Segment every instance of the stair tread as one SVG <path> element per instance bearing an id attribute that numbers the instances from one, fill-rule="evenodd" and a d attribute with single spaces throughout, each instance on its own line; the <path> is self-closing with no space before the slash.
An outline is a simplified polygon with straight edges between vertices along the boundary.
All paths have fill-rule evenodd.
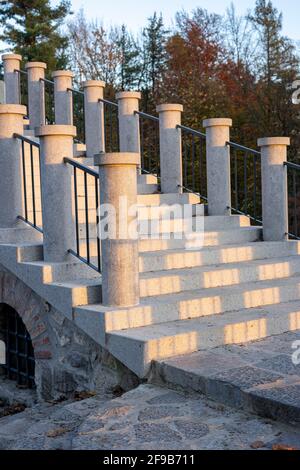
<path id="1" fill-rule="evenodd" d="M 278 246 L 279 249 L 283 244 L 289 243 L 296 246 L 300 243 L 297 241 L 270 242 L 260 241 L 255 242 L 250 242 L 243 244 L 238 243 L 225 245 L 213 246 L 206 246 L 202 248 L 194 250 L 188 250 L 184 248 L 169 249 L 165 250 L 155 251 L 148 251 L 142 252 L 138 255 L 143 258 L 162 256 L 176 254 L 198 253 L 207 252 L 211 252 L 223 250 L 240 249 L 246 249 L 253 248 L 257 246 Z M 269 258 L 261 258 L 261 260 L 267 259 Z M 299 255 L 300 253 L 300 247 L 299 249 Z M 290 255 L 293 256 L 294 254 Z"/>
<path id="2" fill-rule="evenodd" d="M 53 282 L 49 283 L 49 285 L 58 287 L 75 288 L 92 287 L 96 287 L 101 286 L 101 279 L 97 278 L 77 278 L 79 279 L 75 279 L 66 281 L 61 281 Z"/>
<path id="3" fill-rule="evenodd" d="M 268 265 L 284 263 L 288 263 L 292 260 L 298 259 L 300 269 L 300 258 L 296 255 L 267 259 L 259 259 L 248 261 L 237 262 L 229 263 L 221 263 L 209 265 L 165 270 L 145 272 L 140 273 L 140 278 L 145 279 L 150 279 L 153 277 L 169 277 L 182 274 L 193 274 L 209 272 L 214 271 L 218 271 L 236 269 L 245 268 L 253 266 L 264 266 Z"/>
<path id="4" fill-rule="evenodd" d="M 296 300 L 279 304 L 260 307 L 248 308 L 226 312 L 219 314 L 182 320 L 176 320 L 164 323 L 148 325 L 134 328 L 129 328 L 117 331 L 112 331 L 106 334 L 110 336 L 126 337 L 135 340 L 145 342 L 152 340 L 156 340 L 165 337 L 172 336 L 194 332 L 203 332 L 204 329 L 220 326 L 234 324 L 242 322 L 248 322 L 252 320 L 262 318 L 267 315 L 300 312 L 300 300 Z"/>
<path id="5" fill-rule="evenodd" d="M 194 300 L 220 296 L 230 293 L 237 294 L 259 290 L 282 287 L 292 285 L 299 283 L 300 287 L 300 273 L 286 278 L 275 279 L 264 281 L 257 281 L 227 286 L 203 288 L 186 291 L 182 291 L 178 293 L 166 294 L 150 297 L 144 297 L 140 299 L 140 304 L 132 307 L 107 307 L 100 304 L 90 304 L 83 307 L 83 309 L 101 313 L 104 312 L 119 312 L 133 311 L 149 307 L 157 306 L 165 304 L 175 304 L 179 302 L 193 301 Z M 277 307 L 281 303 L 276 303 Z M 300 297 L 300 290 L 299 292 L 299 299 Z"/>

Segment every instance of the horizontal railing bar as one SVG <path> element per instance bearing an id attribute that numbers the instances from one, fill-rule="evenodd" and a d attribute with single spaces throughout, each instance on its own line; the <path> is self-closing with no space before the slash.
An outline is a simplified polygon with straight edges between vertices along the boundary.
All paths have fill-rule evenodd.
<path id="1" fill-rule="evenodd" d="M 25 142 L 29 144 L 38 148 L 40 148 L 40 144 L 37 142 L 31 139 L 20 134 L 15 133 L 13 136 L 15 138 Z"/>
<path id="2" fill-rule="evenodd" d="M 99 178 L 99 174 L 95 171 L 69 158 L 65 157 L 64 159 L 64 163 L 67 164 L 67 163 L 85 172 L 94 177 Z"/>
<path id="3" fill-rule="evenodd" d="M 43 234 L 43 230 L 39 227 L 36 225 L 32 223 L 28 220 L 22 216 L 18 216 L 18 219 L 22 220 L 24 222 L 29 225 L 33 228 L 37 230 L 39 232 Z"/>
<path id="4" fill-rule="evenodd" d="M 134 111 L 134 114 L 138 115 L 144 118 L 152 120 L 158 122 L 159 120 L 159 118 L 155 116 L 139 111 L 135 110 L 137 111 Z"/>
<path id="5" fill-rule="evenodd" d="M 28 75 L 28 72 L 20 69 L 15 69 L 14 72 L 17 73 L 21 74 Z"/>
<path id="6" fill-rule="evenodd" d="M 42 82 L 45 82 L 46 83 L 54 86 L 54 82 L 48 79 L 44 78 L 40 78 L 41 83 Z"/>
<path id="7" fill-rule="evenodd" d="M 114 107 L 118 108 L 118 103 L 113 102 L 105 99 L 100 98 L 99 97 L 98 102 L 110 105 L 110 106 L 114 106 Z"/>
<path id="8" fill-rule="evenodd" d="M 101 271 L 98 270 L 100 269 L 96 267 L 96 266 L 89 262 L 84 258 L 74 251 L 70 249 L 70 250 L 67 251 L 74 256 L 85 264 L 90 267 L 94 270 L 100 274 L 101 274 Z"/>
<path id="9" fill-rule="evenodd" d="M 300 170 L 300 165 L 290 162 L 284 162 L 284 166 L 288 166 L 286 167 L 296 170 Z"/>
<path id="10" fill-rule="evenodd" d="M 227 145 L 236 149 L 241 150 L 242 150 L 248 153 L 252 153 L 252 154 L 261 156 L 261 152 L 257 151 L 258 150 L 251 149 L 249 148 L 233 142 L 227 141 L 229 142 L 226 142 Z"/>
<path id="11" fill-rule="evenodd" d="M 199 131 L 197 131 L 191 128 L 178 124 L 176 127 L 178 129 L 180 129 L 187 132 L 192 134 L 198 136 L 206 138 L 206 134 Z"/>
<path id="12" fill-rule="evenodd" d="M 80 96 L 84 96 L 84 92 L 83 92 L 79 90 L 77 90 L 73 88 L 67 88 L 67 91 L 77 94 L 82 95 Z"/>

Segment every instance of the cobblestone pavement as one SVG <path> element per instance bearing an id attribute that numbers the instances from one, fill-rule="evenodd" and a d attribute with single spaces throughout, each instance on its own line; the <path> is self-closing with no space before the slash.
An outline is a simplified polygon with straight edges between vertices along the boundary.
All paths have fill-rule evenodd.
<path id="1" fill-rule="evenodd" d="M 253 448 L 270 449 L 275 445 L 282 445 L 294 448 L 300 448 L 300 429 L 238 411 L 210 401 L 198 395 L 187 395 L 154 385 L 142 385 L 118 398 L 98 397 L 89 398 L 82 401 L 66 402 L 55 404 L 39 404 L 27 409 L 21 413 L 0 418 L 0 449 L 43 449 L 48 450 L 65 449 L 84 450 L 93 449 L 121 450 L 132 449 L 160 450 L 217 449 L 249 449 Z"/>

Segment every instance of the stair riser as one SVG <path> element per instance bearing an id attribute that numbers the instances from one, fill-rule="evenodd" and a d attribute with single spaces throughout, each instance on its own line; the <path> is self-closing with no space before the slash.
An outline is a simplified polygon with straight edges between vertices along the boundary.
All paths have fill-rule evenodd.
<path id="1" fill-rule="evenodd" d="M 176 335 L 168 336 L 167 330 L 161 338 L 142 341 L 137 339 L 129 338 L 113 333 L 107 334 L 106 341 L 106 346 L 110 352 L 141 378 L 145 378 L 149 374 L 152 362 L 193 353 L 200 350 L 209 350 L 221 346 L 245 343 L 284 333 L 290 331 L 290 316 L 287 314 L 274 314 L 272 315 L 262 315 L 254 318 L 242 320 L 236 323 L 232 323 L 216 325 L 209 328 L 204 328 L 203 331 L 180 332 Z M 300 311 L 294 313 L 297 317 L 300 324 Z"/>
<path id="2" fill-rule="evenodd" d="M 149 279 L 140 279 L 140 293 L 141 297 L 155 296 L 159 295 L 175 293 L 197 289 L 227 286 L 250 282 L 286 278 L 291 276 L 300 272 L 300 258 L 291 258 L 289 262 L 263 265 L 263 261 L 260 266 L 242 266 L 234 269 L 214 270 L 207 272 L 191 272 L 187 274 L 183 273 L 176 275 L 154 276 Z"/>
<path id="3" fill-rule="evenodd" d="M 200 249 L 204 246 L 216 246 L 230 244 L 254 242 L 260 240 L 262 235 L 261 229 L 247 231 L 237 230 L 233 232 L 228 230 L 224 232 L 204 233 L 205 237 L 202 243 L 201 236 L 197 244 L 192 244 L 184 240 L 177 240 L 173 239 L 169 240 L 150 240 L 140 240 L 139 246 L 140 252 L 150 252 L 166 250 L 187 249 Z"/>
<path id="4" fill-rule="evenodd" d="M 245 288 L 244 292 L 232 292 L 228 291 L 220 296 L 211 296 L 199 298 L 175 302 L 163 303 L 137 307 L 121 311 L 105 312 L 103 315 L 105 327 L 105 331 L 119 331 L 123 329 L 139 327 L 155 324 L 159 324 L 179 320 L 184 320 L 218 314 L 237 310 L 278 304 L 295 300 L 300 299 L 300 284 L 295 283 L 291 285 L 285 285 L 278 288 L 258 288 L 254 291 L 249 291 Z"/>
<path id="5" fill-rule="evenodd" d="M 171 220 L 171 218 L 163 220 L 155 219 L 140 221 L 140 227 L 139 232 L 141 235 L 179 232 L 186 230 L 188 231 L 192 230 L 197 232 L 206 231 L 223 230 L 250 226 L 250 222 L 248 218 L 239 216 L 225 217 L 190 217 L 190 216 L 185 219 L 179 218 Z"/>

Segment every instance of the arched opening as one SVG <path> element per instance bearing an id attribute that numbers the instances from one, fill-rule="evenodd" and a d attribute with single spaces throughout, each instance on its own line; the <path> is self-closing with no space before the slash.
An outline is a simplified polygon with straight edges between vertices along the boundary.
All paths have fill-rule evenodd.
<path id="1" fill-rule="evenodd" d="M 34 352 L 32 342 L 29 334 L 24 323 L 19 315 L 13 308 L 6 304 L 0 304 L 0 339 L 5 342 L 6 350 L 6 364 L 1 366 L 0 367 L 1 374 L 6 376 L 10 380 L 15 381 L 19 387 L 30 388 L 35 388 L 35 363 Z"/>

